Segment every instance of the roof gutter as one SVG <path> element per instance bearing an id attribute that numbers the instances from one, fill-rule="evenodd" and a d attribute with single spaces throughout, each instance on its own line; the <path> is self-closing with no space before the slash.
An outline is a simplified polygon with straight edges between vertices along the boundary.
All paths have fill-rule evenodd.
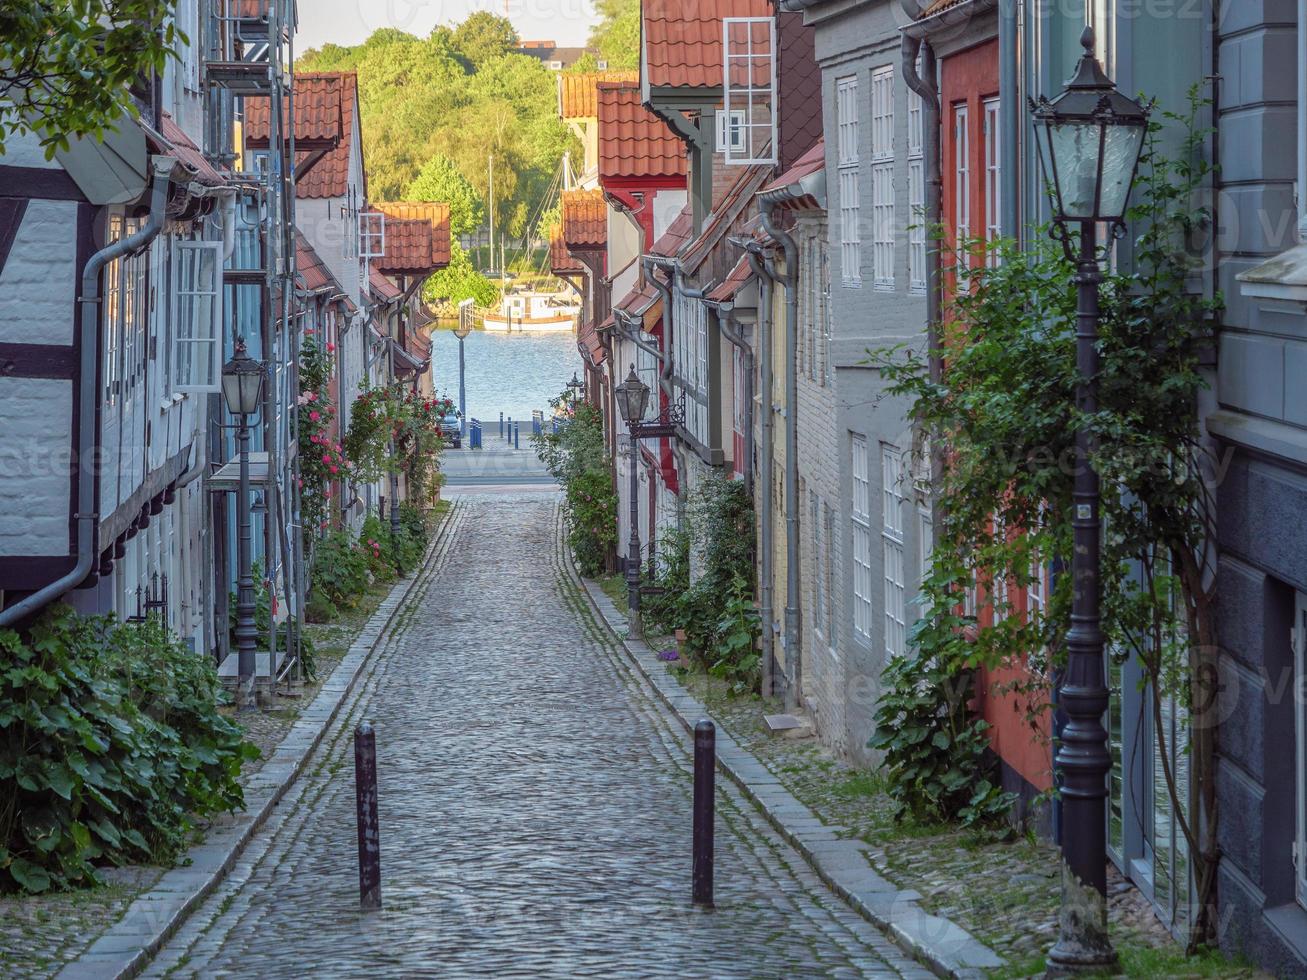
<path id="1" fill-rule="evenodd" d="M 762 191 L 758 194 L 759 200 L 770 206 L 785 203 L 794 202 L 810 198 L 824 211 L 827 207 L 827 183 L 824 165 L 821 169 L 809 174 L 790 184 L 780 187 Z"/>
<path id="2" fill-rule="evenodd" d="M 932 33 L 966 24 L 978 14 L 994 8 L 998 5 L 998 0 L 964 0 L 956 5 L 931 16 L 920 19 L 920 7 L 916 0 L 899 0 L 902 8 L 912 20 L 900 30 L 906 36 L 924 41 Z"/>
<path id="3" fill-rule="evenodd" d="M 149 215 L 144 226 L 136 232 L 108 245 L 90 257 L 83 270 L 79 297 L 80 333 L 77 500 L 76 564 L 72 570 L 53 582 L 0 611 L 0 626 L 8 626 L 39 610 L 82 584 L 91 572 L 98 551 L 95 470 L 91 463 L 97 457 L 100 442 L 97 423 L 98 395 L 97 369 L 99 360 L 100 276 L 103 269 L 114 260 L 148 246 L 163 230 L 176 160 L 171 156 L 155 155 L 152 159 L 153 185 Z"/>

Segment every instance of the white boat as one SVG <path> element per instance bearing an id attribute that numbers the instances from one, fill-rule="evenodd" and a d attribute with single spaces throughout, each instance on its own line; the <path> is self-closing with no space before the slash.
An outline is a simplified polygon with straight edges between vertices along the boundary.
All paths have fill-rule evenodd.
<path id="1" fill-rule="evenodd" d="M 504 296 L 499 312 L 484 314 L 484 329 L 489 332 L 554 332 L 575 331 L 581 305 L 575 298 L 563 292 L 551 293 L 531 291 L 509 292 Z"/>

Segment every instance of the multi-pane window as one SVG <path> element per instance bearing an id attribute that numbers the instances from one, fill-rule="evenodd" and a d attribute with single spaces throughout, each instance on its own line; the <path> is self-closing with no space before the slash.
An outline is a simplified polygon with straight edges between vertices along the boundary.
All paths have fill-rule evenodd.
<path id="1" fill-rule="evenodd" d="M 815 235 L 804 240 L 800 275 L 806 307 L 800 323 L 799 369 L 811 380 L 824 385 L 829 377 L 829 322 L 827 306 L 828 273 L 825 244 L 821 235 Z"/>
<path id="2" fill-rule="evenodd" d="M 984 102 L 984 131 L 985 173 L 984 177 L 985 239 L 987 246 L 995 242 L 1001 235 L 1001 147 L 999 135 L 999 115 L 1000 103 L 997 98 Z M 991 266 L 998 263 L 998 254 L 995 248 L 986 248 L 986 263 Z"/>
<path id="3" fill-rule="evenodd" d="M 824 634 L 828 640 L 833 640 L 834 622 L 834 525 L 834 513 L 824 500 L 821 505 L 822 515 L 821 525 L 825 549 L 824 561 L 818 573 L 824 584 L 825 603 L 819 610 L 819 614 L 822 618 Z"/>
<path id="4" fill-rule="evenodd" d="M 959 104 L 954 107 L 953 129 L 954 133 L 955 209 L 954 214 L 957 244 L 960 250 L 971 234 L 971 188 L 969 122 L 968 106 Z M 969 265 L 969 260 L 966 254 L 959 250 L 958 261 L 960 266 Z"/>
<path id="5" fill-rule="evenodd" d="M 824 241 L 819 244 L 819 286 L 821 299 L 819 325 L 822 354 L 823 384 L 828 385 L 833 381 L 833 362 L 830 308 L 830 278 L 828 250 Z"/>
<path id="6" fill-rule="evenodd" d="M 873 220 L 873 283 L 878 289 L 893 289 L 895 281 L 894 132 L 893 91 L 893 68 L 884 67 L 872 73 L 871 165 Z"/>
<path id="7" fill-rule="evenodd" d="M 908 91 L 908 140 L 907 155 L 909 202 L 909 277 L 910 289 L 917 293 L 924 293 L 927 285 L 926 215 L 924 169 L 924 102 L 916 92 Z"/>
<path id="8" fill-rule="evenodd" d="M 930 562 L 933 545 L 933 518 L 931 510 L 928 504 L 922 504 L 918 510 L 918 553 L 920 577 L 923 583 L 930 572 Z"/>
<path id="9" fill-rule="evenodd" d="M 174 304 L 171 375 L 174 389 L 183 392 L 213 392 L 219 390 L 222 340 L 222 242 L 177 241 L 173 261 Z"/>
<path id="10" fill-rule="evenodd" d="M 1307 698 L 1295 697 L 1296 761 L 1295 772 L 1297 776 L 1295 791 L 1296 801 L 1296 840 L 1294 851 L 1296 901 L 1307 907 Z M 1295 676 L 1294 691 L 1301 692 L 1307 690 L 1307 642 L 1307 594 L 1296 593 L 1294 625 L 1292 635 L 1294 650 Z"/>
<path id="11" fill-rule="evenodd" d="M 905 575 L 905 555 L 902 512 L 904 499 L 902 490 L 903 470 L 902 455 L 897 448 L 889 445 L 882 445 L 882 478 L 884 585 L 885 652 L 888 657 L 904 654 L 906 646 Z"/>
<path id="12" fill-rule="evenodd" d="M 134 255 L 117 258 L 105 267 L 104 327 L 105 333 L 103 380 L 105 404 L 113 405 L 121 398 L 129 398 L 143 380 L 146 342 L 145 338 L 148 254 L 142 251 Z M 133 234 L 141 228 L 142 220 L 112 215 L 108 225 L 108 242 L 115 242 Z"/>
<path id="13" fill-rule="evenodd" d="M 862 435 L 854 435 L 851 439 L 851 470 L 852 490 L 851 515 L 853 575 L 853 627 L 855 635 L 866 641 L 870 642 L 872 609 L 871 596 L 871 532 L 869 467 L 867 439 Z"/>
<path id="14" fill-rule="evenodd" d="M 836 117 L 837 139 L 836 156 L 839 197 L 842 282 L 847 286 L 861 286 L 859 155 L 859 125 L 857 79 L 855 75 L 836 80 Z"/>

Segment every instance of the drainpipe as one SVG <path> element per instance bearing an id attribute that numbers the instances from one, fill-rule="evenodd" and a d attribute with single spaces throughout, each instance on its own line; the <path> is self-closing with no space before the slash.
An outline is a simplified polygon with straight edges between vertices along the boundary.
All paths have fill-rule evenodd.
<path id="1" fill-rule="evenodd" d="M 774 427 L 772 357 L 771 353 L 773 281 L 763 257 L 761 245 L 750 241 L 746 252 L 751 269 L 760 280 L 758 322 L 758 358 L 761 435 L 759 483 L 762 489 L 760 512 L 760 533 L 759 612 L 762 623 L 762 696 L 767 697 L 774 695 L 775 656 L 772 624 L 774 615 L 772 494 L 773 488 L 773 435 Z"/>
<path id="2" fill-rule="evenodd" d="M 909 88 L 921 97 L 923 104 L 925 207 L 925 220 L 928 236 L 939 226 L 942 219 L 941 208 L 940 115 L 939 93 L 935 83 L 936 65 L 933 47 L 921 38 L 905 33 L 902 39 L 902 69 Z M 942 362 L 939 352 L 939 327 L 942 305 L 942 283 L 940 250 L 938 246 L 931 248 L 928 241 L 927 254 L 927 336 L 930 378 L 937 383 L 942 377 Z M 918 74 L 916 67 L 918 52 L 922 55 L 922 74 Z"/>
<path id="3" fill-rule="evenodd" d="M 785 272 L 778 278 L 785 291 L 786 315 L 785 413 L 786 417 L 786 491 L 784 496 L 786 529 L 787 585 L 784 625 L 787 674 L 785 696 L 786 711 L 797 709 L 801 696 L 802 671 L 800 650 L 798 597 L 800 582 L 797 453 L 797 356 L 798 298 L 796 275 L 798 266 L 797 247 L 792 237 L 774 222 L 770 205 L 763 200 L 760 210 L 763 226 L 768 235 L 781 245 L 785 258 Z"/>
<path id="4" fill-rule="evenodd" d="M 735 317 L 733 303 L 717 304 L 720 331 L 723 337 L 739 350 L 745 366 L 744 377 L 744 391 L 740 397 L 745 409 L 744 451 L 746 463 L 743 470 L 746 488 L 752 498 L 753 482 L 752 456 L 753 452 L 753 395 L 752 390 L 753 368 L 753 354 L 752 349 Z"/>
<path id="5" fill-rule="evenodd" d="M 71 571 L 50 584 L 0 611 L 0 626 L 8 626 L 39 610 L 81 584 L 91 572 L 98 551 L 95 470 L 91 463 L 97 454 L 99 435 L 97 430 L 100 290 L 100 273 L 113 260 L 146 247 L 161 233 L 164 224 L 169 191 L 173 187 L 172 172 L 177 160 L 167 155 L 152 156 L 153 186 L 149 216 L 140 230 L 103 248 L 90 258 L 82 273 L 80 297 L 80 381 L 78 427 L 77 509 L 74 518 L 77 522 L 77 562 Z"/>
<path id="6" fill-rule="evenodd" d="M 1017 3 L 1011 1 L 999 4 L 1000 130 L 1002 135 L 1001 160 L 1010 162 L 1001 168 L 1001 233 L 1008 236 L 1024 238 L 1023 230 L 1020 226 L 1020 202 L 1021 146 L 1023 129 L 1021 87 L 1019 76 L 1019 16 Z"/>
<path id="7" fill-rule="evenodd" d="M 675 401 L 674 387 L 671 380 L 673 372 L 673 353 L 674 333 L 672 285 L 675 279 L 676 263 L 674 259 L 653 255 L 643 255 L 642 266 L 647 280 L 652 283 L 661 296 L 663 304 L 663 349 L 662 353 L 663 367 L 659 381 L 661 390 L 666 394 L 670 404 Z M 674 438 L 669 440 L 676 461 L 678 472 L 678 491 L 677 495 L 678 527 L 683 521 L 687 490 L 688 467 L 684 447 L 679 439 Z M 667 275 L 667 282 L 662 281 L 652 273 L 655 266 L 664 269 Z"/>

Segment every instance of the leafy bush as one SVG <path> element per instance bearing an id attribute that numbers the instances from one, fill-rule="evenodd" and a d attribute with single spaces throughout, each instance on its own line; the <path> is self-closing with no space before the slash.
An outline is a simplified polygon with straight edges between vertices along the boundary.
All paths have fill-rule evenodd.
<path id="1" fill-rule="evenodd" d="M 713 654 L 716 658 L 710 669 L 712 675 L 729 682 L 734 693 L 744 693 L 757 690 L 761 679 L 761 656 L 757 646 L 760 624 L 760 619 L 746 580 L 740 575 L 732 581 L 731 592 L 723 613 L 716 624 Z"/>
<path id="2" fill-rule="evenodd" d="M 557 432 L 545 431 L 532 437 L 537 454 L 551 474 L 562 484 L 564 491 L 564 513 L 568 534 L 568 542 L 583 576 L 597 576 L 605 570 L 617 541 L 617 497 L 605 445 L 602 416 L 597 409 L 587 403 L 573 403 L 569 392 L 554 403 L 567 408 L 571 416 Z"/>
<path id="3" fill-rule="evenodd" d="M 50 609 L 25 637 L 12 630 L 0 630 L 0 643 L 7 665 L 0 673 L 0 890 L 39 892 L 97 881 L 96 866 L 172 861 L 186 845 L 197 818 L 243 807 L 243 791 L 238 779 L 243 762 L 258 756 L 257 748 L 243 740 L 241 729 L 218 712 L 225 696 L 210 659 L 187 650 L 157 620 L 130 626 L 108 618 L 81 618 L 61 604 Z"/>
<path id="4" fill-rule="evenodd" d="M 317 618 L 314 612 L 324 614 L 328 620 L 334 615 L 337 607 L 353 608 L 358 598 L 368 587 L 369 559 L 351 537 L 343 531 L 336 531 L 329 534 L 317 543 L 313 557 L 310 592 L 310 618 Z"/>

